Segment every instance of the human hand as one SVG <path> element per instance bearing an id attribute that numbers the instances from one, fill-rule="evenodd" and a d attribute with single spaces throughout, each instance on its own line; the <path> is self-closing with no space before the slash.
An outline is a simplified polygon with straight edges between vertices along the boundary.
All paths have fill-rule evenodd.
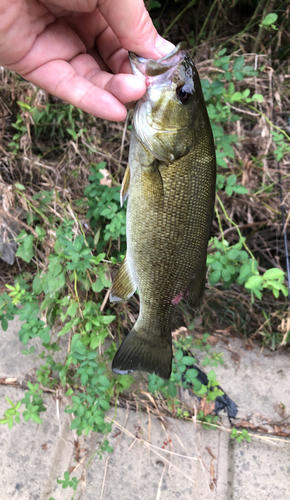
<path id="1" fill-rule="evenodd" d="M 140 99 L 146 90 L 144 82 L 136 76 L 132 75 L 127 51 L 132 51 L 143 57 L 157 59 L 172 51 L 173 45 L 160 37 L 154 27 L 142 0 L 1 0 L 0 11 L 0 64 L 17 72 L 24 78 L 47 91 L 96 116 L 110 120 L 124 120 L 127 112 L 125 104 Z"/>

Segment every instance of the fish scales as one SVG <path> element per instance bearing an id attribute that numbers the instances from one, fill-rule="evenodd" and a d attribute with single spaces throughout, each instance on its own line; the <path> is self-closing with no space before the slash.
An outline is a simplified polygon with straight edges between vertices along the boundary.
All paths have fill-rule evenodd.
<path id="1" fill-rule="evenodd" d="M 198 307 L 202 297 L 205 281 L 207 246 L 212 218 L 215 188 L 215 155 L 212 134 L 197 72 L 191 60 L 184 51 L 182 46 L 178 46 L 172 55 L 155 62 L 161 67 L 159 76 L 155 65 L 154 75 L 143 100 L 135 110 L 129 157 L 130 180 L 128 190 L 127 223 L 127 256 L 114 282 L 110 300 L 127 299 L 138 287 L 140 300 L 140 311 L 138 319 L 132 330 L 124 340 L 113 361 L 113 369 L 117 374 L 142 369 L 168 379 L 171 371 L 172 355 L 171 325 L 174 306 L 183 298 L 187 299 L 193 307 Z M 150 74 L 150 61 L 146 63 L 134 60 L 138 72 L 141 64 L 146 75 Z M 162 75 L 161 90 L 154 88 L 154 81 Z M 182 115 L 177 124 L 179 110 L 183 107 L 187 120 Z M 184 105 L 180 100 L 187 93 L 189 97 Z M 142 105 L 147 107 L 142 116 Z M 184 125 L 179 127 L 180 120 Z M 162 132 L 167 130 L 167 136 Z"/>

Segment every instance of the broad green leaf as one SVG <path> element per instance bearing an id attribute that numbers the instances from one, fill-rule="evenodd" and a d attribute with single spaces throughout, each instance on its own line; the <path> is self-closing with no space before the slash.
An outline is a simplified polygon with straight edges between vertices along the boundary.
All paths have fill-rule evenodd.
<path id="1" fill-rule="evenodd" d="M 238 249 L 234 248 L 231 248 L 227 253 L 227 257 L 232 260 L 234 260 L 238 259 L 240 253 Z"/>
<path id="2" fill-rule="evenodd" d="M 240 56 L 234 61 L 233 68 L 235 70 L 240 70 L 244 65 L 244 56 Z"/>
<path id="3" fill-rule="evenodd" d="M 245 287 L 249 289 L 253 289 L 261 287 L 261 286 L 263 282 L 263 278 L 262 276 L 254 275 L 249 278 L 245 284 Z"/>
<path id="4" fill-rule="evenodd" d="M 194 365 L 196 363 L 196 359 L 192 357 L 188 356 L 184 356 L 182 359 L 182 362 L 187 366 Z"/>
<path id="5" fill-rule="evenodd" d="M 35 294 L 36 295 L 40 295 L 41 292 L 42 294 L 43 289 L 42 285 L 42 281 L 40 277 L 37 275 L 36 275 L 33 281 L 33 291 Z"/>
<path id="6" fill-rule="evenodd" d="M 260 94 L 254 94 L 252 97 L 252 99 L 260 102 L 264 102 L 264 97 Z"/>
<path id="7" fill-rule="evenodd" d="M 227 270 L 229 269 L 225 268 L 222 271 L 222 277 L 225 281 L 229 281 L 231 278 L 231 273 Z"/>
<path id="8" fill-rule="evenodd" d="M 99 378 L 99 384 L 104 387 L 108 388 L 110 384 L 110 382 L 106 376 L 102 375 Z"/>
<path id="9" fill-rule="evenodd" d="M 217 260 L 211 264 L 211 268 L 216 271 L 221 271 L 223 269 L 223 265 L 218 261 Z"/>
<path id="10" fill-rule="evenodd" d="M 31 413 L 30 416 L 33 421 L 39 424 L 42 424 L 42 421 L 40 417 L 38 417 L 40 416 L 34 413 Z"/>
<path id="11" fill-rule="evenodd" d="M 80 322 L 80 318 L 78 317 L 76 318 L 74 318 L 67 323 L 58 333 L 57 335 L 58 337 L 63 335 L 70 331 L 73 327 L 74 326 L 75 326 Z"/>
<path id="12" fill-rule="evenodd" d="M 74 302 L 72 302 L 70 306 L 69 306 L 67 310 L 67 314 L 73 318 L 74 317 L 75 317 L 78 306 L 78 304 L 75 300 Z"/>
<path id="13" fill-rule="evenodd" d="M 209 280 L 210 285 L 213 286 L 217 284 L 219 280 L 221 275 L 221 271 L 217 270 L 210 273 Z"/>
<path id="14" fill-rule="evenodd" d="M 81 418 L 79 417 L 75 418 L 71 423 L 71 427 L 72 431 L 73 429 L 77 429 L 80 425 L 81 421 Z"/>
<path id="15" fill-rule="evenodd" d="M 231 186 L 226 186 L 225 190 L 229 197 L 230 196 L 233 194 L 233 187 Z"/>
<path id="16" fill-rule="evenodd" d="M 237 179 L 237 176 L 234 174 L 230 175 L 227 179 L 227 185 L 232 186 L 236 183 Z"/>
<path id="17" fill-rule="evenodd" d="M 4 331 L 7 331 L 8 327 L 8 323 L 7 318 L 4 317 L 1 321 L 1 326 Z"/>
<path id="18" fill-rule="evenodd" d="M 262 21 L 262 24 L 266 26 L 270 26 L 270 25 L 275 23 L 278 17 L 279 16 L 275 13 L 271 13 L 267 15 L 266 16 Z"/>
<path id="19" fill-rule="evenodd" d="M 268 280 L 269 279 L 273 280 L 274 279 L 284 279 L 285 274 L 284 271 L 278 268 L 270 268 L 272 269 L 268 269 L 263 275 L 263 278 Z"/>
<path id="20" fill-rule="evenodd" d="M 244 194 L 248 193 L 248 189 L 246 187 L 239 185 L 235 185 L 234 187 L 233 185 L 233 189 L 236 193 L 240 194 Z"/>
<path id="21" fill-rule="evenodd" d="M 23 241 L 20 245 L 15 255 L 19 257 L 23 260 L 28 263 L 30 262 L 33 256 L 33 246 L 34 236 L 32 235 L 26 235 L 23 240 Z"/>
<path id="22" fill-rule="evenodd" d="M 241 92 L 236 92 L 231 96 L 230 100 L 234 102 L 235 101 L 239 101 L 243 100 L 243 96 Z"/>
<path id="23" fill-rule="evenodd" d="M 111 285 L 111 281 L 109 280 L 105 277 L 105 273 L 103 268 L 99 267 L 98 271 L 99 275 L 99 279 L 100 279 L 104 286 L 105 287 L 110 287 Z"/>
<path id="24" fill-rule="evenodd" d="M 242 278 L 247 277 L 251 270 L 251 268 L 250 264 L 246 263 L 245 263 L 241 266 L 240 271 L 240 277 Z"/>
<path id="25" fill-rule="evenodd" d="M 23 185 L 19 183 L 15 183 L 15 186 L 18 190 L 25 191 L 26 189 Z"/>
<path id="26" fill-rule="evenodd" d="M 93 283 L 92 287 L 93 291 L 98 293 L 102 291 L 104 287 L 104 286 L 101 280 L 100 281 L 99 277 L 95 283 Z"/>
<path id="27" fill-rule="evenodd" d="M 115 317 L 117 316 L 111 315 L 105 315 L 107 316 L 103 315 L 105 316 L 101 316 L 100 321 L 102 324 L 106 325 L 110 323 L 117 318 Z"/>

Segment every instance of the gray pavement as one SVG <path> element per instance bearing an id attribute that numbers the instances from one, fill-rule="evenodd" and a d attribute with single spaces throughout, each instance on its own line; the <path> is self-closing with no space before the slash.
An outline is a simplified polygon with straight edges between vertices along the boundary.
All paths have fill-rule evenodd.
<path id="1" fill-rule="evenodd" d="M 114 449 L 113 453 L 104 455 L 101 461 L 95 453 L 104 436 L 96 434 L 78 440 L 74 432 L 70 430 L 69 416 L 63 412 L 66 402 L 48 394 L 45 401 L 48 410 L 42 414 L 43 424 L 21 423 L 8 430 L 7 426 L 0 426 L 0 500 L 16 499 L 21 500 L 70 500 L 74 494 L 72 488 L 64 489 L 55 480 L 62 477 L 65 471 L 74 469 L 72 475 L 81 478 L 75 499 L 92 500 L 231 500 L 290 500 L 290 439 L 281 434 L 290 432 L 290 355 L 289 350 L 282 353 L 262 352 L 256 347 L 246 351 L 241 340 L 228 338 L 218 342 L 214 349 L 223 352 L 225 364 L 215 369 L 221 386 L 239 406 L 237 423 L 244 425 L 256 435 L 251 442 L 238 443 L 229 437 L 229 424 L 225 415 L 220 418 L 224 428 L 220 430 L 204 430 L 200 424 L 167 418 L 158 419 L 149 413 L 120 408 L 108 411 L 108 419 L 114 419 L 112 431 L 107 438 Z M 19 321 L 11 322 L 8 332 L 0 331 L 0 379 L 16 377 L 18 386 L 0 385 L 0 419 L 8 406 L 6 394 L 15 402 L 23 397 L 27 380 L 33 377 L 34 369 L 41 363 L 37 355 L 41 350 L 40 343 L 32 356 L 21 355 L 22 344 L 18 341 Z"/>

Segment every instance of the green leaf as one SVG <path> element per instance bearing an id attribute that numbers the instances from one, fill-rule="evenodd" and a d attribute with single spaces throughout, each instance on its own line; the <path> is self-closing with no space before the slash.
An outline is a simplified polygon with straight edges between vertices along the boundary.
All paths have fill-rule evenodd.
<path id="1" fill-rule="evenodd" d="M 93 283 L 92 287 L 93 291 L 98 293 L 102 291 L 104 287 L 104 286 L 101 280 L 100 281 L 99 277 L 95 283 Z"/>
<path id="2" fill-rule="evenodd" d="M 260 94 L 254 94 L 252 97 L 252 99 L 260 102 L 264 102 L 264 97 Z"/>
<path id="3" fill-rule="evenodd" d="M 74 303 L 73 301 L 69 307 L 68 306 L 67 314 L 73 318 L 75 316 L 78 306 L 78 304 L 75 300 Z"/>
<path id="4" fill-rule="evenodd" d="M 78 317 L 76 318 L 74 318 L 67 323 L 58 333 L 57 335 L 58 337 L 63 335 L 70 331 L 73 327 L 74 326 L 75 326 L 80 322 L 80 318 Z"/>
<path id="5" fill-rule="evenodd" d="M 237 185 L 233 186 L 233 189 L 236 193 L 241 194 L 246 194 L 248 193 L 248 189 L 245 187 L 240 185 Z"/>
<path id="6" fill-rule="evenodd" d="M 71 423 L 71 427 L 72 431 L 73 429 L 77 429 L 80 426 L 81 422 L 81 418 L 79 417 L 75 418 Z"/>
<path id="7" fill-rule="evenodd" d="M 269 26 L 275 23 L 278 17 L 279 16 L 275 13 L 270 13 L 262 20 L 262 24 L 265 26 Z"/>
<path id="8" fill-rule="evenodd" d="M 14 403 L 10 400 L 8 396 L 6 396 L 6 399 L 10 405 L 14 408 Z"/>
<path id="9" fill-rule="evenodd" d="M 101 323 L 105 325 L 109 324 L 110 323 L 116 319 L 116 316 L 112 315 L 108 315 L 104 316 L 101 316 L 100 319 Z"/>
<path id="10" fill-rule="evenodd" d="M 241 92 L 236 92 L 232 95 L 230 100 L 233 101 L 241 101 L 243 100 L 243 96 Z"/>
<path id="11" fill-rule="evenodd" d="M 109 387 L 110 383 L 110 382 L 106 376 L 102 375 L 99 378 L 99 384 L 104 387 L 107 388 Z"/>
<path id="12" fill-rule="evenodd" d="M 251 268 L 250 264 L 246 263 L 245 263 L 241 266 L 240 271 L 240 278 L 245 278 L 250 273 L 251 269 Z"/>
<path id="13" fill-rule="evenodd" d="M 40 416 L 34 413 L 31 413 L 30 416 L 33 421 L 39 424 L 42 424 L 42 421 L 40 417 L 38 417 Z"/>
<path id="14" fill-rule="evenodd" d="M 228 195 L 231 196 L 233 193 L 233 187 L 229 186 L 226 186 L 225 190 Z"/>
<path id="15" fill-rule="evenodd" d="M 274 279 L 284 279 L 285 275 L 284 271 L 280 269 L 276 268 L 270 268 L 272 269 L 268 269 L 263 275 L 263 278 L 268 280 L 269 279 L 273 280 Z"/>
<path id="16" fill-rule="evenodd" d="M 99 275 L 99 278 L 104 286 L 105 287 L 109 287 L 111 286 L 111 282 L 105 277 L 105 273 L 103 268 L 100 267 L 98 271 Z"/>
<path id="17" fill-rule="evenodd" d="M 175 357 L 177 361 L 181 360 L 183 357 L 183 353 L 181 349 L 178 349 L 175 354 Z"/>
<path id="18" fill-rule="evenodd" d="M 7 331 L 8 327 L 8 322 L 7 318 L 4 317 L 1 321 L 1 325 L 3 330 L 6 331 Z"/>
<path id="19" fill-rule="evenodd" d="M 232 186 L 236 183 L 237 179 L 236 175 L 234 174 L 230 175 L 227 179 L 227 184 L 228 186 Z"/>
<path id="20" fill-rule="evenodd" d="M 38 275 L 36 275 L 33 281 L 33 291 L 35 294 L 36 295 L 40 295 L 42 293 L 43 289 L 42 285 L 42 281 Z"/>
<path id="21" fill-rule="evenodd" d="M 109 410 L 110 406 L 109 402 L 105 400 L 100 400 L 99 403 L 102 409 L 105 411 Z"/>
<path id="22" fill-rule="evenodd" d="M 261 287 L 263 280 L 262 276 L 256 275 L 254 275 L 249 278 L 245 284 L 245 287 L 249 289 L 252 289 Z"/>
<path id="23" fill-rule="evenodd" d="M 244 56 L 240 56 L 234 61 L 233 68 L 235 70 L 240 70 L 244 65 Z"/>
<path id="24" fill-rule="evenodd" d="M 253 288 L 252 291 L 256 296 L 260 301 L 262 298 L 262 294 L 259 289 L 255 288 Z"/>
<path id="25" fill-rule="evenodd" d="M 229 281 L 231 278 L 231 274 L 228 270 L 227 268 L 226 268 L 222 270 L 222 277 L 225 281 Z"/>
<path id="26" fill-rule="evenodd" d="M 184 356 L 182 360 L 183 364 L 185 364 L 187 366 L 194 365 L 196 363 L 196 359 L 192 357 L 188 356 Z"/>
<path id="27" fill-rule="evenodd" d="M 216 260 L 216 261 L 211 264 L 211 268 L 214 270 L 217 270 L 222 271 L 223 267 L 222 263 Z"/>
<path id="28" fill-rule="evenodd" d="M 29 264 L 33 256 L 33 246 L 34 236 L 32 235 L 26 235 L 23 241 L 19 247 L 15 255 L 19 257 L 23 260 Z"/>
<path id="29" fill-rule="evenodd" d="M 21 191 L 25 191 L 26 189 L 23 185 L 19 183 L 15 183 L 15 187 L 19 190 Z"/>
<path id="30" fill-rule="evenodd" d="M 191 380 L 195 379 L 198 375 L 198 371 L 195 369 L 188 369 L 186 373 L 186 375 L 187 379 Z"/>
<path id="31" fill-rule="evenodd" d="M 228 258 L 231 260 L 237 260 L 239 256 L 239 250 L 236 248 L 231 248 L 227 253 Z"/>
<path id="32" fill-rule="evenodd" d="M 210 285 L 213 286 L 217 284 L 219 280 L 221 275 L 221 271 L 217 270 L 218 271 L 212 271 L 214 272 L 210 273 L 209 280 Z"/>

